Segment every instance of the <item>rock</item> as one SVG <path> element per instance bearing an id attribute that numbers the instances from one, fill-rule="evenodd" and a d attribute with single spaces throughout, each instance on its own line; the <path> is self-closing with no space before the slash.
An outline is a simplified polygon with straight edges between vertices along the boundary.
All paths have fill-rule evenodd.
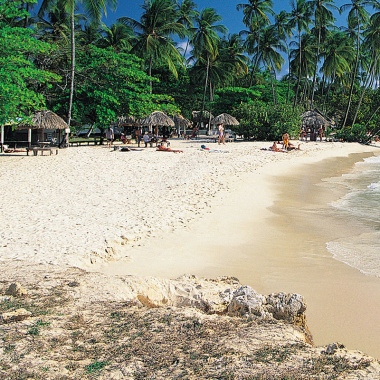
<path id="1" fill-rule="evenodd" d="M 322 351 L 322 353 L 330 355 L 335 354 L 335 353 L 338 349 L 342 349 L 346 347 L 342 344 L 338 342 L 336 342 L 328 345 L 325 351 Z"/>
<path id="2" fill-rule="evenodd" d="M 243 316 L 248 314 L 252 314 L 257 316 L 264 317 L 265 311 L 263 305 L 265 302 L 265 297 L 259 294 L 249 286 L 240 286 L 233 294 L 232 299 L 230 303 L 227 308 L 227 313 L 232 316 Z"/>
<path id="3" fill-rule="evenodd" d="M 306 303 L 301 295 L 293 293 L 285 293 L 281 292 L 281 293 L 272 294 L 266 297 L 267 311 L 271 313 L 275 319 L 281 320 L 285 320 L 289 322 L 294 323 L 297 317 L 303 314 L 306 310 Z"/>
<path id="4" fill-rule="evenodd" d="M 25 319 L 29 318 L 32 314 L 31 312 L 23 308 L 19 309 L 16 309 L 18 310 L 12 312 L 4 313 L 1 315 L 1 319 L 3 323 L 7 323 L 25 320 Z"/>
<path id="5" fill-rule="evenodd" d="M 12 297 L 10 296 L 0 296 L 0 302 L 3 302 L 11 300 Z"/>
<path id="6" fill-rule="evenodd" d="M 77 281 L 76 280 L 69 282 L 67 285 L 70 287 L 76 287 L 80 286 L 80 283 Z"/>
<path id="7" fill-rule="evenodd" d="M 12 283 L 7 289 L 5 294 L 8 295 L 16 297 L 19 297 L 27 295 L 27 292 L 19 283 L 15 282 L 17 283 Z"/>

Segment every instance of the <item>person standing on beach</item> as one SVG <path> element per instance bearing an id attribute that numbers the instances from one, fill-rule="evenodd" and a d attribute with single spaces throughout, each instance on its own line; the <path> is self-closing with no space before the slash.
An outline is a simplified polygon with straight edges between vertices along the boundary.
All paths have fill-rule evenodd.
<path id="1" fill-rule="evenodd" d="M 107 130 L 106 131 L 107 147 L 108 148 L 110 148 L 114 139 L 114 134 L 113 129 L 109 126 Z"/>
<path id="2" fill-rule="evenodd" d="M 218 126 L 219 132 L 218 145 L 222 141 L 223 144 L 225 144 L 224 131 L 223 123 L 222 123 Z"/>
<path id="3" fill-rule="evenodd" d="M 140 147 L 140 143 L 142 138 L 142 131 L 141 127 L 139 128 L 137 128 L 135 132 L 135 135 L 136 141 L 138 145 L 138 147 Z"/>

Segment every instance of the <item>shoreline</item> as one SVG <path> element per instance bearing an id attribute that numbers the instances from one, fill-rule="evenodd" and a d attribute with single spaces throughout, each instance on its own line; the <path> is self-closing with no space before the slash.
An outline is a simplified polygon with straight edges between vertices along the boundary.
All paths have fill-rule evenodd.
<path id="1" fill-rule="evenodd" d="M 171 278 L 188 273 L 208 278 L 223 275 L 237 276 L 240 281 L 264 293 L 268 282 L 278 284 L 278 291 L 302 292 L 295 288 L 289 289 L 276 273 L 266 270 L 276 266 L 276 255 L 262 254 L 270 251 L 273 239 L 264 238 L 254 246 L 257 253 L 254 263 L 247 265 L 247 258 L 252 254 L 252 243 L 246 238 L 258 229 L 264 235 L 272 233 L 272 208 L 278 189 L 270 187 L 277 175 L 295 172 L 300 165 L 311 165 L 329 157 L 346 157 L 351 153 L 376 152 L 378 148 L 356 144 L 326 143 L 306 143 L 301 146 L 302 151 L 282 154 L 259 150 L 268 146 L 269 142 L 227 144 L 223 149 L 229 150 L 230 154 L 206 154 L 197 149 L 203 142 L 173 141 L 173 149 L 184 149 L 184 154 L 157 153 L 150 149 L 133 156 L 128 153 L 110 152 L 102 147 L 63 151 L 59 156 L 30 158 L 22 157 L 12 158 L 3 178 L 5 182 L 13 180 L 18 185 L 27 187 L 13 200 L 14 208 L 20 207 L 20 214 L 13 220 L 10 212 L 6 210 L 10 219 L 4 220 L 5 227 L 16 227 L 11 230 L 14 241 L 0 248 L 0 259 L 17 260 L 25 259 L 62 266 L 78 266 L 87 270 L 118 274 L 129 274 L 120 265 L 119 257 L 127 256 L 124 263 L 134 275 L 151 275 Z M 94 173 L 96 165 L 90 163 L 94 158 L 103 159 L 105 164 L 120 165 L 102 172 L 103 192 L 96 191 L 100 180 Z M 11 249 L 23 247 L 22 236 L 30 238 L 36 229 L 40 240 L 44 231 L 49 238 L 33 246 L 35 240 L 27 240 L 26 251 Z M 52 243 L 57 245 L 69 239 L 74 239 L 66 252 L 50 249 Z M 127 192 L 125 200 L 111 198 L 116 211 L 106 203 L 114 191 Z M 51 179 L 54 172 L 51 189 L 41 184 L 41 177 Z M 277 241 L 286 242 L 285 234 L 273 237 Z M 45 204 L 35 208 L 30 204 L 33 200 Z M 34 182 L 39 190 L 28 196 Z M 134 208 L 129 221 L 121 219 Z M 23 216 L 32 223 L 24 229 Z M 145 200 L 146 193 L 153 197 L 152 204 Z M 307 314 L 310 319 L 314 309 L 310 305 Z M 127 172 L 124 165 L 132 165 L 131 173 Z M 82 240 L 82 231 L 91 233 Z M 17 174 L 27 168 L 31 170 L 27 173 Z M 76 231 L 68 230 L 74 223 Z M 130 227 L 133 233 L 123 232 Z M 123 210 L 123 201 L 129 208 Z M 68 167 L 72 173 L 67 176 Z M 154 171 L 155 176 L 147 176 Z M 286 257 L 283 264 L 288 265 Z"/>

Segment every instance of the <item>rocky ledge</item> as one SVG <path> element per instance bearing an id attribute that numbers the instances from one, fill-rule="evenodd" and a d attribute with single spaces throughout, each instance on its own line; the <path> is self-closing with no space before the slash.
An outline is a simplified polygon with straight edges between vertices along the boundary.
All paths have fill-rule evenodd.
<path id="1" fill-rule="evenodd" d="M 314 347 L 306 322 L 306 303 L 301 295 L 281 293 L 264 296 L 247 286 L 242 286 L 236 278 L 200 279 L 189 275 L 174 280 L 125 276 L 113 277 L 72 268 L 64 269 L 47 265 L 28 265 L 21 261 L 1 262 L 0 306 L 0 379 L 77 379 L 81 378 L 120 379 L 380 379 L 380 362 L 357 351 L 347 351 L 341 343 L 333 343 L 324 347 Z"/>

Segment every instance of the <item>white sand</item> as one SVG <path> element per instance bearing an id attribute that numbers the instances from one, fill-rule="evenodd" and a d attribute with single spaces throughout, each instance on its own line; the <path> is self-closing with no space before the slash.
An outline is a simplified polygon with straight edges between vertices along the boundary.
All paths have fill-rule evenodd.
<path id="1" fill-rule="evenodd" d="M 222 213 L 219 218 L 231 218 L 234 197 L 227 201 L 226 196 L 254 178 L 256 203 L 251 194 L 247 193 L 247 218 L 260 220 L 261 213 L 254 213 L 253 206 L 257 206 L 258 194 L 267 195 L 263 184 L 264 176 L 251 177 L 247 173 L 259 172 L 269 174 L 275 169 L 288 170 L 298 162 L 311 162 L 324 158 L 375 149 L 357 144 L 327 143 L 303 143 L 300 150 L 285 154 L 259 150 L 263 147 L 269 147 L 270 143 L 256 142 L 232 143 L 224 145 L 206 144 L 212 149 L 220 149 L 227 153 L 206 153 L 199 149 L 203 141 L 185 141 L 173 140 L 172 149 L 182 149 L 184 153 L 157 152 L 154 148 L 128 152 L 113 151 L 103 146 L 87 147 L 75 147 L 59 151 L 58 155 L 49 156 L 1 155 L 0 164 L 1 173 L 0 182 L 1 234 L 0 259 L 26 259 L 38 262 L 86 267 L 91 263 L 126 256 L 126 246 L 129 250 L 137 245 L 147 245 L 153 236 L 160 236 L 174 230 L 181 230 L 210 211 Z M 223 203 L 223 210 L 211 206 Z M 266 205 L 263 196 L 260 205 Z"/>

